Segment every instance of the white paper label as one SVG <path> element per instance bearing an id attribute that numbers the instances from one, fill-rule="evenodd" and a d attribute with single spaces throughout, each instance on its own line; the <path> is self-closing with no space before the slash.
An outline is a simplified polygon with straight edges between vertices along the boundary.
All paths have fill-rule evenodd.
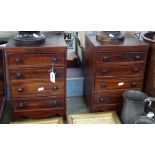
<path id="1" fill-rule="evenodd" d="M 40 87 L 39 86 L 38 91 L 43 91 L 44 89 L 44 87 Z"/>
<path id="2" fill-rule="evenodd" d="M 117 86 L 122 86 L 126 83 L 123 82 L 121 82 L 117 84 L 119 85 Z"/>
<path id="3" fill-rule="evenodd" d="M 52 71 L 50 74 L 50 81 L 54 83 L 55 83 L 55 73 Z"/>

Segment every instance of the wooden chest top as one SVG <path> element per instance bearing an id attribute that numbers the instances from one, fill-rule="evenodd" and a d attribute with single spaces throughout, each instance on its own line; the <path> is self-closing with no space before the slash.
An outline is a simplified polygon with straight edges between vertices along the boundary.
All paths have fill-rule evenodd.
<path id="1" fill-rule="evenodd" d="M 148 44 L 145 43 L 136 38 L 131 36 L 132 37 L 125 37 L 125 38 L 124 42 L 120 43 L 110 43 L 106 42 L 104 43 L 96 40 L 96 35 L 92 34 L 88 34 L 90 35 L 86 35 L 86 39 L 87 37 L 91 43 L 96 49 L 100 49 L 101 48 L 107 50 L 105 49 L 111 50 L 109 49 L 114 50 L 122 50 L 126 49 L 130 50 L 131 48 L 131 51 L 134 47 L 134 50 L 138 49 L 147 50 L 149 48 Z"/>
<path id="2" fill-rule="evenodd" d="M 55 51 L 54 50 L 58 51 L 56 52 L 61 51 L 65 51 L 67 50 L 67 46 L 63 37 L 64 36 L 58 35 L 52 35 L 54 36 L 47 37 L 44 44 L 38 45 L 30 45 L 32 46 L 28 45 L 29 46 L 23 45 L 15 45 L 13 38 L 11 38 L 6 46 L 6 48 L 5 48 L 9 53 L 13 53 L 14 51 L 14 53 L 19 52 L 17 51 L 24 52 L 26 50 L 27 52 L 27 49 L 30 53 L 32 50 L 32 53 L 34 49 L 35 51 L 38 50 L 38 53 L 41 49 L 41 52 L 46 52 L 46 53 L 49 51 L 44 51 L 44 49 L 49 50 L 47 49 Z"/>

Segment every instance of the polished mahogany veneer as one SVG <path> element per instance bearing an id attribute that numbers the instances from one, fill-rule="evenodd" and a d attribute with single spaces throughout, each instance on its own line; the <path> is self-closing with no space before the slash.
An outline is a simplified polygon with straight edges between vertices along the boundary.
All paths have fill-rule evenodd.
<path id="1" fill-rule="evenodd" d="M 51 117 L 52 116 L 57 115 L 65 117 L 66 113 L 66 55 L 67 47 L 65 42 L 63 36 L 58 35 L 54 35 L 46 38 L 45 44 L 39 45 L 27 46 L 21 45 L 23 46 L 16 46 L 13 39 L 10 39 L 5 49 L 6 71 L 9 85 L 10 93 L 10 100 L 12 107 L 13 120 L 19 119 L 20 117 L 37 118 Z M 50 74 L 52 67 L 55 74 L 56 79 L 55 83 L 50 81 Z"/>
<path id="2" fill-rule="evenodd" d="M 104 43 L 97 41 L 95 35 L 90 34 L 86 36 L 86 49 L 84 53 L 84 94 L 87 102 L 90 106 L 90 112 L 107 111 L 121 111 L 123 100 L 122 96 L 122 92 L 128 89 L 132 89 L 141 90 L 143 89 L 143 83 L 147 56 L 148 50 L 148 45 L 134 37 L 125 37 L 124 43 Z"/>

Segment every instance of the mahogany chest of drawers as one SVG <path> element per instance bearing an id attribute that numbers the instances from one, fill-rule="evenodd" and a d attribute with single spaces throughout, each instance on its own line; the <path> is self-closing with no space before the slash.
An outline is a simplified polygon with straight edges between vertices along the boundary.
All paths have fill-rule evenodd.
<path id="1" fill-rule="evenodd" d="M 16 120 L 22 117 L 35 118 L 39 118 L 50 117 L 56 115 L 60 116 L 65 117 L 66 113 L 66 55 L 67 47 L 63 37 L 64 36 L 54 35 L 53 36 L 46 38 L 45 44 L 41 45 L 31 46 L 16 46 L 11 38 L 5 49 L 6 70 L 7 78 L 9 84 L 10 96 L 10 100 L 12 107 L 12 112 L 13 120 Z M 50 74 L 52 67 L 55 74 L 56 79 L 54 83 L 50 81 Z"/>
<path id="2" fill-rule="evenodd" d="M 143 89 L 143 83 L 145 68 L 146 61 L 148 49 L 148 45 L 134 37 L 126 37 L 124 42 L 119 44 L 114 44 L 102 43 L 97 41 L 95 35 L 89 34 L 91 35 L 86 35 L 86 49 L 84 53 L 84 95 L 88 104 L 90 105 L 90 112 L 109 111 L 117 111 L 117 112 L 121 111 L 123 100 L 122 96 L 122 92 L 128 89 L 132 89 L 141 90 Z"/>

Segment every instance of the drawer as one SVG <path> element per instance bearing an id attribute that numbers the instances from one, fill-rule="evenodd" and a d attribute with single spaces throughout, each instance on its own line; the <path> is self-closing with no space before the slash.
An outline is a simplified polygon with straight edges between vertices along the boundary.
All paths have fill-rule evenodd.
<path id="1" fill-rule="evenodd" d="M 112 76 L 143 76 L 145 67 L 145 64 L 143 63 L 133 63 L 135 64 L 126 65 L 128 64 L 124 65 L 119 65 L 121 64 L 115 65 L 111 64 L 97 65 L 96 67 L 95 76 L 97 77 Z"/>
<path id="2" fill-rule="evenodd" d="M 26 99 L 26 98 L 21 99 L 23 98 L 18 99 L 14 98 L 12 99 L 12 103 L 14 107 L 14 111 L 23 111 L 36 110 L 47 109 L 51 109 L 64 108 L 65 106 L 65 101 L 64 97 L 55 97 L 51 98 L 30 98 Z"/>
<path id="3" fill-rule="evenodd" d="M 133 62 L 144 61 L 146 56 L 145 52 L 104 52 L 102 53 L 96 53 L 96 63 L 101 63 L 116 62 Z"/>
<path id="4" fill-rule="evenodd" d="M 13 54 L 8 55 L 8 60 L 9 68 L 14 67 L 39 67 L 48 66 L 52 67 L 53 63 L 55 67 L 56 66 L 64 66 L 65 62 L 65 54 L 63 53 L 59 53 L 61 54 L 19 54 L 13 55 Z"/>
<path id="5" fill-rule="evenodd" d="M 105 105 L 114 104 L 121 104 L 123 103 L 123 99 L 122 95 L 123 91 L 118 91 L 120 92 L 110 93 L 95 93 L 93 96 L 93 106 L 94 106 L 100 107 L 101 105 L 101 107 Z"/>
<path id="6" fill-rule="evenodd" d="M 30 79 L 49 79 L 50 81 L 50 74 L 49 70 L 51 70 L 51 67 L 45 67 L 47 68 L 43 67 L 45 68 L 41 67 L 43 68 L 31 68 L 17 69 L 13 69 L 8 72 L 10 72 L 10 76 L 11 80 Z M 55 67 L 54 69 L 56 80 L 60 78 L 65 78 L 66 76 L 65 69 L 62 67 Z"/>
<path id="7" fill-rule="evenodd" d="M 55 83 L 50 82 L 45 80 L 19 80 L 17 81 L 11 81 L 11 86 L 12 96 L 16 97 L 20 97 L 37 96 L 45 96 L 60 95 L 64 95 L 65 91 L 65 84 L 64 80 L 59 80 Z"/>
<path id="8" fill-rule="evenodd" d="M 96 79 L 95 82 L 95 91 L 104 91 L 102 92 L 107 91 L 117 90 L 128 89 L 138 89 L 142 88 L 143 84 L 143 78 L 139 77 L 137 78 L 122 78 L 114 79 L 116 78 L 102 79 Z"/>

